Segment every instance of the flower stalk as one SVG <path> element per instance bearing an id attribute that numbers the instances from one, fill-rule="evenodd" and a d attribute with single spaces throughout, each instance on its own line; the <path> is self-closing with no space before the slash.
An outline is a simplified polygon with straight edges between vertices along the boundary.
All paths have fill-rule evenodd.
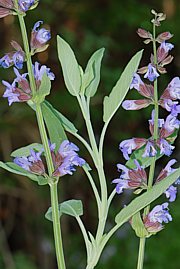
<path id="1" fill-rule="evenodd" d="M 53 227 L 55 243 L 56 255 L 57 259 L 58 269 L 66 269 L 63 250 L 61 231 L 60 221 L 58 207 L 58 202 L 57 187 L 58 181 L 57 179 L 52 177 L 52 174 L 54 169 L 50 150 L 48 142 L 48 139 L 46 131 L 43 117 L 42 113 L 41 104 L 36 104 L 36 115 L 40 134 L 45 153 L 46 161 L 48 169 L 49 177 L 50 193 L 51 197 L 52 215 Z M 33 73 L 31 54 L 30 52 L 27 34 L 24 18 L 24 15 L 18 12 L 17 11 L 22 36 L 27 63 L 27 67 L 32 94 L 34 95 L 36 91 L 36 85 Z"/>

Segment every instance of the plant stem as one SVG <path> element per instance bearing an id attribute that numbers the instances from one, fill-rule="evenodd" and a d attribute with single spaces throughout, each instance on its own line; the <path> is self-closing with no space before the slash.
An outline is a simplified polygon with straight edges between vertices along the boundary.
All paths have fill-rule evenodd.
<path id="1" fill-rule="evenodd" d="M 158 119 L 159 115 L 158 96 L 158 92 L 157 77 L 154 82 L 154 107 L 155 111 L 154 122 L 154 131 L 153 136 L 154 142 L 156 142 L 158 138 Z M 138 259 L 137 269 L 143 269 L 144 258 L 145 246 L 146 238 L 144 237 L 145 238 L 140 238 L 139 248 L 139 252 Z M 150 166 L 148 184 L 148 189 L 152 188 L 154 176 L 156 160 L 156 156 L 154 156 L 153 158 L 152 156 L 152 161 Z M 156 40 L 156 26 L 154 22 L 153 25 L 153 44 L 154 62 L 155 67 L 157 64 L 157 59 Z M 150 210 L 150 205 L 148 205 L 144 210 L 144 216 L 148 214 Z"/>
<path id="2" fill-rule="evenodd" d="M 58 201 L 57 186 L 58 182 L 53 182 L 50 186 L 51 199 L 52 211 L 53 225 L 55 244 L 56 253 L 58 268 L 60 269 L 64 269 L 66 268 L 65 264 L 64 257 L 63 249 L 61 232 L 60 221 L 58 206 Z"/>
<path id="3" fill-rule="evenodd" d="M 144 254 L 145 244 L 146 241 L 144 239 L 146 238 L 140 238 L 139 245 L 139 249 L 138 260 L 137 269 L 143 269 L 144 258 Z"/>
<path id="4" fill-rule="evenodd" d="M 57 188 L 58 180 L 57 178 L 53 178 L 52 175 L 54 168 L 53 164 L 50 150 L 48 142 L 48 139 L 42 113 L 41 106 L 40 104 L 36 104 L 36 113 L 39 130 L 45 153 L 46 161 L 48 169 L 48 171 L 50 179 L 49 186 L 50 184 L 50 190 L 52 210 L 53 227 L 54 233 L 55 244 L 57 261 L 58 265 L 58 269 L 66 269 L 65 265 L 63 249 L 62 242 L 60 222 L 59 216 L 58 205 L 58 201 Z M 32 92 L 33 96 L 35 94 L 36 90 L 36 84 L 33 72 L 32 62 L 27 33 L 25 24 L 24 19 L 24 15 L 18 12 L 18 5 L 16 0 L 15 2 L 19 21 L 21 30 L 25 53 L 26 54 L 27 68 L 29 76 L 30 85 Z"/>

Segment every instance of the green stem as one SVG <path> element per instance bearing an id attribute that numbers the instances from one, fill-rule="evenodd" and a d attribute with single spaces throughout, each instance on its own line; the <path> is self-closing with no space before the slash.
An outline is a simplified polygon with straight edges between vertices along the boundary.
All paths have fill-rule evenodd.
<path id="1" fill-rule="evenodd" d="M 52 178 L 52 175 L 54 168 L 53 164 L 50 150 L 48 142 L 48 139 L 42 113 L 41 106 L 40 104 L 36 104 L 36 113 L 39 130 L 45 153 L 46 161 L 50 178 L 50 190 L 51 198 L 52 212 L 53 226 L 55 242 L 56 254 L 58 266 L 59 269 L 65 269 L 64 255 L 63 251 L 61 233 L 60 221 L 59 216 L 58 205 L 57 186 L 58 180 L 54 178 Z M 17 10 L 18 17 L 20 25 L 25 53 L 26 54 L 27 68 L 29 76 L 30 86 L 32 91 L 33 97 L 36 91 L 36 84 L 33 72 L 32 62 L 27 33 L 23 14 L 20 14 Z M 16 7 L 18 11 L 18 6 L 17 1 L 15 1 Z"/>
<path id="2" fill-rule="evenodd" d="M 64 257 L 63 249 L 61 232 L 60 221 L 58 206 L 58 201 L 57 186 L 58 182 L 54 182 L 51 184 L 50 185 L 51 201 L 52 209 L 53 227 L 55 244 L 56 253 L 58 268 L 60 269 L 64 269 L 66 268 L 65 264 Z"/>
<path id="3" fill-rule="evenodd" d="M 101 202 L 99 208 L 99 213 L 98 211 L 99 219 L 98 226 L 96 236 L 97 241 L 100 241 L 104 232 L 107 216 L 107 187 L 106 180 L 104 172 L 103 164 L 103 160 L 101 156 L 101 153 L 99 153 L 97 145 L 95 138 L 93 129 L 90 118 L 89 108 L 84 96 L 77 96 L 78 101 L 86 124 L 88 134 L 91 146 L 93 153 L 92 157 L 95 165 L 96 166 L 99 178 L 101 191 Z"/>
<path id="4" fill-rule="evenodd" d="M 144 257 L 145 242 L 146 242 L 145 238 L 140 238 L 139 246 L 139 250 L 138 259 L 137 269 L 143 269 Z"/>
<path id="5" fill-rule="evenodd" d="M 51 155 L 50 149 L 48 141 L 47 135 L 43 118 L 42 109 L 41 111 L 41 106 L 40 104 L 36 104 L 36 112 L 37 120 L 39 128 L 41 138 L 44 148 L 46 155 L 46 159 L 48 170 L 49 176 L 52 177 L 52 174 L 54 170 L 54 168 Z"/>
<path id="6" fill-rule="evenodd" d="M 86 248 L 87 254 L 87 258 L 88 260 L 90 250 L 89 248 L 90 244 L 86 230 L 82 221 L 80 217 L 78 216 L 77 215 L 76 219 L 78 223 L 82 233 L 84 240 Z"/>
<path id="7" fill-rule="evenodd" d="M 156 142 L 158 138 L 158 119 L 159 115 L 158 96 L 158 89 L 157 78 L 154 82 L 154 107 L 155 111 L 154 122 L 154 129 L 153 138 L 154 142 Z M 144 255 L 145 250 L 145 246 L 146 238 L 144 237 L 145 238 L 140 238 L 139 249 L 139 253 L 138 260 L 137 269 L 143 269 Z M 152 156 L 152 161 L 150 166 L 148 184 L 148 189 L 152 188 L 153 184 L 155 169 L 156 160 L 156 156 L 154 156 L 153 158 Z M 157 59 L 156 40 L 156 27 L 154 23 L 153 26 L 153 44 L 154 62 L 155 67 L 157 64 Z M 150 210 L 150 205 L 148 205 L 144 210 L 144 216 L 148 214 Z"/>

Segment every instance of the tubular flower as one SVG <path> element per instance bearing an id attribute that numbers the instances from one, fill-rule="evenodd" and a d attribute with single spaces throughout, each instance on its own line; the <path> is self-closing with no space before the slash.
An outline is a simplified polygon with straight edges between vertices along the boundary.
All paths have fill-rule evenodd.
<path id="1" fill-rule="evenodd" d="M 25 12 L 29 10 L 32 6 L 37 5 L 35 4 L 39 1 L 35 0 L 18 0 L 18 3 L 20 11 Z"/>
<path id="2" fill-rule="evenodd" d="M 45 174 L 45 168 L 43 163 L 41 159 L 41 155 L 43 151 L 43 149 L 39 152 L 35 152 L 34 150 L 30 150 L 30 155 L 26 157 L 26 156 L 21 157 L 17 157 L 14 159 L 14 163 L 15 163 L 19 166 L 26 170 L 35 174 L 41 175 Z"/>
<path id="3" fill-rule="evenodd" d="M 64 175 L 68 174 L 72 175 L 75 170 L 75 166 L 82 166 L 85 164 L 85 160 L 79 157 L 77 153 L 78 150 L 79 152 L 79 148 L 76 145 L 72 143 L 67 140 L 64 140 L 60 146 L 58 151 L 59 152 L 55 153 L 55 144 L 50 145 L 50 148 L 54 166 L 54 169 L 53 176 L 58 177 L 64 176 Z"/>
<path id="4" fill-rule="evenodd" d="M 50 40 L 51 36 L 50 31 L 44 28 L 40 28 L 39 30 L 40 25 L 43 24 L 43 21 L 40 21 L 36 22 L 33 28 L 31 35 L 31 49 L 32 53 L 41 52 L 45 50 L 46 50 L 49 45 L 45 44 Z"/>
<path id="5" fill-rule="evenodd" d="M 12 84 L 11 84 L 6 81 L 2 81 L 3 85 L 7 88 L 6 89 L 3 95 L 4 98 L 8 98 L 9 105 L 10 105 L 14 102 L 26 102 L 31 99 L 32 95 L 31 96 L 31 91 L 29 83 L 26 78 L 27 74 L 28 73 L 21 75 L 20 74 L 16 68 L 14 68 L 14 71 L 17 77 L 16 78 L 13 82 Z"/>
<path id="6" fill-rule="evenodd" d="M 171 166 L 175 164 L 177 161 L 175 159 L 171 159 L 173 160 L 170 160 L 167 164 L 164 169 L 162 169 L 157 178 L 155 184 L 156 184 L 161 181 L 168 176 L 177 170 L 177 169 L 172 168 Z M 164 192 L 166 196 L 169 200 L 169 202 L 171 202 L 175 201 L 177 192 L 177 187 L 175 187 L 172 185 Z M 179 184 L 178 178 L 176 182 L 175 183 L 175 184 Z"/>
<path id="7" fill-rule="evenodd" d="M 120 143 L 119 148 L 122 152 L 125 159 L 128 160 L 129 160 L 129 155 L 132 154 L 132 151 L 140 148 L 144 145 L 146 144 L 146 139 L 142 138 L 131 138 L 133 139 L 128 139 L 123 141 Z"/>
<path id="8" fill-rule="evenodd" d="M 148 66 L 148 69 L 145 75 L 144 74 L 144 78 L 146 78 L 150 80 L 152 83 L 155 79 L 156 80 L 157 77 L 159 77 L 159 75 L 155 67 L 150 63 Z"/>
<path id="9" fill-rule="evenodd" d="M 34 77 L 35 77 L 37 89 L 40 87 L 41 81 L 44 74 L 48 74 L 46 75 L 48 76 L 50 80 L 54 80 L 55 79 L 55 75 L 50 71 L 50 68 L 48 68 L 44 65 L 40 66 L 41 65 L 37 62 L 36 61 L 34 66 L 33 64 Z"/>
<path id="10" fill-rule="evenodd" d="M 154 233 L 156 233 L 162 230 L 165 227 L 161 224 L 164 222 L 165 223 L 169 223 L 167 222 L 172 221 L 172 217 L 169 213 L 168 207 L 168 203 L 163 203 L 162 205 L 158 205 L 154 207 L 152 211 L 146 216 L 145 217 L 143 221 L 146 229 L 147 229 L 147 231 L 153 234 Z"/>
<path id="11" fill-rule="evenodd" d="M 147 176 L 145 171 L 139 164 L 137 160 L 134 160 L 136 167 L 135 169 L 129 169 L 125 166 L 120 164 L 117 165 L 119 171 L 123 170 L 119 178 L 113 180 L 112 183 L 116 183 L 116 192 L 119 194 L 123 192 L 123 189 L 134 189 L 139 188 L 143 189 L 147 187 Z"/>
<path id="12" fill-rule="evenodd" d="M 174 115 L 178 115 L 176 114 L 180 113 L 180 107 L 178 106 L 178 102 L 175 102 L 175 100 L 180 100 L 180 78 L 178 77 L 174 77 L 170 83 L 169 83 L 167 87 L 164 91 L 160 98 L 159 103 L 160 105 L 168 111 L 172 113 Z"/>

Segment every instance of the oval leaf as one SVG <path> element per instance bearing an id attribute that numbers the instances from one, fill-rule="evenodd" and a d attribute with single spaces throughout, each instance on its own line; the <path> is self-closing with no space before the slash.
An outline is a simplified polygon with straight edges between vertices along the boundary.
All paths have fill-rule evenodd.
<path id="1" fill-rule="evenodd" d="M 113 116 L 121 104 L 125 97 L 129 89 L 134 73 L 136 72 L 140 62 L 142 56 L 143 50 L 142 50 L 135 54 L 126 67 L 120 78 L 112 90 L 109 96 L 105 96 L 104 101 L 104 114 L 103 118 L 104 122 L 110 121 L 110 120 Z"/>
<path id="2" fill-rule="evenodd" d="M 40 185 L 46 185 L 48 183 L 47 179 L 42 176 L 39 176 L 31 173 L 22 168 L 16 164 L 12 162 L 10 162 L 4 163 L 0 161 L 0 167 L 12 173 L 24 176 L 29 178 L 34 181 L 35 181 Z"/>
<path id="3" fill-rule="evenodd" d="M 94 96 L 97 90 L 100 80 L 100 73 L 101 63 L 105 48 L 101 48 L 94 53 L 89 60 L 84 75 L 86 79 L 85 82 L 86 83 L 85 87 L 86 89 L 85 94 L 87 97 L 91 97 Z"/>
<path id="4" fill-rule="evenodd" d="M 53 112 L 51 108 L 43 103 L 42 105 L 42 109 L 43 115 L 49 135 L 51 143 L 55 143 L 56 145 L 56 150 L 58 150 L 60 145 L 62 142 L 62 141 L 67 139 L 66 135 L 60 121 Z"/>
<path id="5" fill-rule="evenodd" d="M 76 217 L 83 215 L 83 206 L 81 200 L 76 200 L 72 199 L 74 200 L 69 200 L 62 203 L 58 205 L 59 212 L 59 216 L 60 218 L 62 214 L 66 214 L 71 216 Z M 50 207 L 47 211 L 45 215 L 45 218 L 51 221 L 52 221 L 52 207 Z"/>
<path id="6" fill-rule="evenodd" d="M 117 215 L 115 219 L 116 223 L 120 226 L 130 219 L 131 217 L 139 211 L 144 208 L 155 200 L 171 185 L 175 182 L 180 175 L 180 168 L 173 173 L 161 181 L 157 184 L 152 187 L 153 188 L 133 200 L 130 204 L 122 209 Z"/>
<path id="7" fill-rule="evenodd" d="M 36 151 L 38 151 L 42 150 L 43 146 L 42 144 L 37 143 L 33 143 L 31 144 L 26 146 L 18 149 L 12 152 L 11 155 L 13 157 L 20 157 L 24 156 L 26 157 L 30 155 L 30 150 L 33 149 Z"/>
<path id="8" fill-rule="evenodd" d="M 66 86 L 68 90 L 73 96 L 77 96 L 79 94 L 81 86 L 81 79 L 80 70 L 76 59 L 74 53 L 68 43 L 59 36 L 57 36 L 57 40 L 58 56 L 62 67 L 63 73 L 64 78 Z"/>

